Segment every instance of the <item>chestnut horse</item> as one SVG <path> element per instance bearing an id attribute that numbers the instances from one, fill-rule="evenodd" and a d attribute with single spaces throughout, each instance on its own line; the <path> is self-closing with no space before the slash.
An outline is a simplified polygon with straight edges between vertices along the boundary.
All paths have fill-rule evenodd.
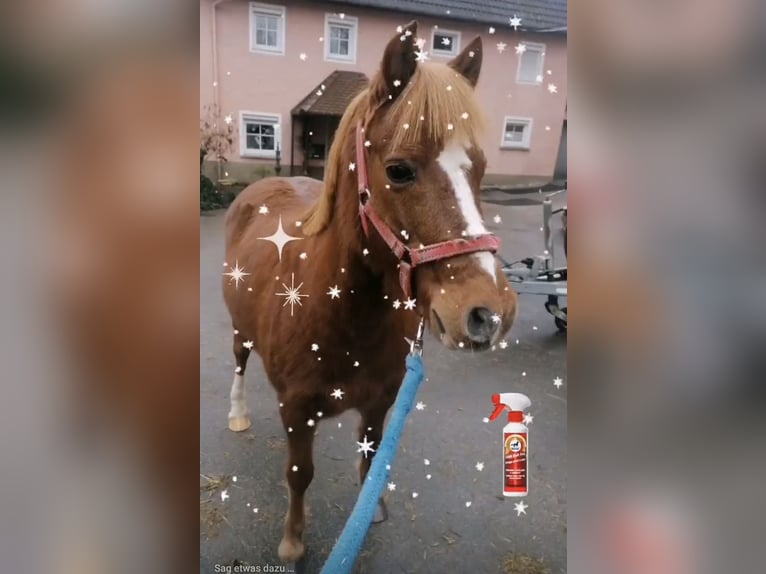
<path id="1" fill-rule="evenodd" d="M 295 561 L 303 557 L 304 493 L 313 478 L 312 444 L 318 422 L 353 408 L 360 412 L 359 440 L 379 445 L 385 418 L 405 374 L 406 336 L 414 337 L 422 315 L 432 331 L 449 349 L 484 350 L 495 344 L 511 328 L 517 301 L 491 251 L 495 240 L 484 227 L 478 196 L 486 161 L 477 141 L 481 118 L 474 92 L 482 61 L 481 39 L 477 37 L 449 64 L 421 63 L 416 41 L 416 22 L 411 22 L 387 44 L 380 68 L 368 88 L 354 99 L 342 118 L 329 155 L 325 183 L 304 177 L 262 179 L 245 189 L 232 204 L 226 217 L 226 262 L 231 268 L 224 277 L 224 297 L 233 322 L 236 366 L 228 427 L 236 432 L 250 427 L 243 378 L 251 348 L 261 356 L 268 379 L 276 391 L 289 448 L 286 473 L 290 501 L 278 554 L 283 561 Z M 366 476 L 372 457 L 363 457 L 359 468 L 360 482 Z M 416 256 L 427 262 L 416 266 Z"/>

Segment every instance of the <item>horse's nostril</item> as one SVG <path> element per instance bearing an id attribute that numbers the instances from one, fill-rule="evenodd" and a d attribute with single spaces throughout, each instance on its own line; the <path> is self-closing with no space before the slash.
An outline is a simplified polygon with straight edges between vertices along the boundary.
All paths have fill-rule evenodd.
<path id="1" fill-rule="evenodd" d="M 476 307 L 469 312 L 467 320 L 467 333 L 470 339 L 477 343 L 488 343 L 499 327 L 499 322 L 492 318 L 496 316 L 488 309 L 484 307 Z"/>

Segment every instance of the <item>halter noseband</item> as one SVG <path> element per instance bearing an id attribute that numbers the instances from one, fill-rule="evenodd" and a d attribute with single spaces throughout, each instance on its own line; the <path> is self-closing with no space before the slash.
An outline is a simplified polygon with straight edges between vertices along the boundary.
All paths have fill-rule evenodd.
<path id="1" fill-rule="evenodd" d="M 418 248 L 411 248 L 401 241 L 386 223 L 379 217 L 370 204 L 371 192 L 368 186 L 368 179 L 361 121 L 356 126 L 356 154 L 357 164 L 360 219 L 365 236 L 369 237 L 369 221 L 399 261 L 399 281 L 405 296 L 410 299 L 412 295 L 412 269 L 423 264 L 450 258 L 460 255 L 487 251 L 494 253 L 500 248 L 500 239 L 492 234 L 484 234 L 468 238 L 453 239 Z"/>

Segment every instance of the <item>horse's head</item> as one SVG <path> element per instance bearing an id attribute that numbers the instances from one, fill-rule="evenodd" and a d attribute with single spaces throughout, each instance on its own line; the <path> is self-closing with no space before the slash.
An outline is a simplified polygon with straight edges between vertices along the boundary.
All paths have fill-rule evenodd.
<path id="1" fill-rule="evenodd" d="M 457 56 L 447 64 L 419 62 L 417 57 L 416 23 L 412 22 L 391 40 L 385 49 L 380 70 L 371 82 L 364 132 L 371 206 L 380 217 L 411 249 L 454 239 L 470 238 L 487 234 L 479 200 L 480 185 L 486 166 L 486 159 L 477 139 L 482 117 L 474 92 L 483 59 L 481 40 L 478 36 Z M 429 320 L 432 331 L 448 348 L 486 349 L 499 340 L 510 328 L 516 312 L 516 298 L 492 253 L 486 251 L 450 257 L 414 268 L 414 281 L 419 308 Z"/>
<path id="2" fill-rule="evenodd" d="M 482 117 L 474 92 L 482 62 L 482 45 L 479 36 L 448 64 L 420 63 L 415 21 L 410 23 L 392 38 L 384 52 L 380 69 L 367 89 L 352 102 L 341 121 L 329 158 L 324 192 L 303 223 L 304 234 L 315 235 L 327 227 L 335 209 L 345 210 L 356 219 L 356 198 L 342 197 L 342 207 L 336 206 L 336 199 L 347 189 L 356 196 L 358 178 L 366 173 L 370 193 L 367 205 L 381 223 L 369 229 L 372 253 L 363 259 L 378 272 L 390 274 L 393 270 L 390 243 L 400 242 L 412 250 L 452 240 L 481 238 L 488 240 L 479 202 L 480 185 L 487 162 L 478 141 Z M 438 250 L 436 260 L 413 267 L 413 280 L 418 310 L 426 317 L 433 332 L 448 348 L 487 349 L 500 339 L 510 328 L 516 312 L 516 298 L 491 251 L 456 254 Z M 358 126 L 363 126 L 358 145 L 351 145 Z M 363 149 L 366 167 L 359 165 L 358 149 Z M 388 246 L 381 237 L 389 230 Z"/>

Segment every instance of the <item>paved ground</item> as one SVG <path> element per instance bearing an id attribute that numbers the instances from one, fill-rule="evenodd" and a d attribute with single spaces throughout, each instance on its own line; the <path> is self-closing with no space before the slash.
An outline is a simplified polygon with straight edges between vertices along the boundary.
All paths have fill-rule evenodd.
<path id="1" fill-rule="evenodd" d="M 525 295 L 506 349 L 479 354 L 448 352 L 432 338 L 426 340 L 425 364 L 428 378 L 418 394 L 427 409 L 411 413 L 391 475 L 397 490 L 388 494 L 389 520 L 371 528 L 356 572 L 369 574 L 506 572 L 502 563 L 513 554 L 543 559 L 553 574 L 566 572 L 566 336 L 558 333 L 541 297 Z M 227 430 L 228 396 L 234 365 L 231 349 L 231 327 L 220 292 L 223 251 L 223 213 L 201 216 L 200 473 L 217 481 L 210 483 L 201 477 L 200 532 L 200 573 L 225 572 L 220 566 L 241 563 L 262 567 L 280 564 L 276 552 L 287 502 L 283 472 L 287 447 L 278 414 L 275 396 L 255 355 L 248 364 L 247 381 L 253 427 L 238 435 Z M 306 573 L 318 573 L 356 500 L 356 413 L 322 422 L 315 445 L 315 478 L 306 496 L 309 504 Z M 526 515 L 517 516 L 511 499 L 503 499 L 501 492 L 501 421 L 486 424 L 481 420 L 492 411 L 491 393 L 519 391 L 531 397 L 534 422 L 530 425 L 531 487 Z M 539 194 L 507 194 L 497 191 L 488 193 L 484 207 L 489 228 L 503 239 L 502 255 L 510 261 L 541 252 Z M 553 378 L 564 377 L 565 385 L 556 390 Z M 222 503 L 219 490 L 226 488 L 230 497 Z M 476 471 L 476 462 L 484 462 L 483 472 Z M 502 224 L 492 222 L 497 213 L 502 217 Z"/>

